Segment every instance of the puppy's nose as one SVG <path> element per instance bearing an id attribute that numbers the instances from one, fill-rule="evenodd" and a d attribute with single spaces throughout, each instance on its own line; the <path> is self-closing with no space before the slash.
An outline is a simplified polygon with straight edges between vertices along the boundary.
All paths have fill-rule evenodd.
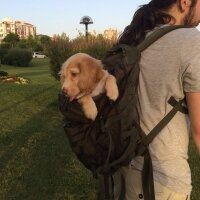
<path id="1" fill-rule="evenodd" d="M 69 94 L 68 93 L 68 89 L 67 88 L 63 88 L 63 90 L 62 90 L 65 95 Z"/>

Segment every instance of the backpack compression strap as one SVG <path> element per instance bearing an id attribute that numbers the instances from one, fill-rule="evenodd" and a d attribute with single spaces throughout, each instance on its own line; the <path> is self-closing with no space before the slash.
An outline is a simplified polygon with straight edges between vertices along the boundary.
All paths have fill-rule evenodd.
<path id="1" fill-rule="evenodd" d="M 176 101 L 174 97 L 171 97 L 168 101 L 168 103 L 172 105 L 173 107 L 169 113 L 151 130 L 150 133 L 141 140 L 140 145 L 138 151 L 138 155 L 142 155 L 144 153 L 148 146 L 159 133 L 169 122 L 175 115 L 178 111 L 183 112 L 181 113 L 187 114 L 188 112 L 186 107 L 181 104 L 185 101 L 185 99 L 179 100 L 181 101 Z"/>

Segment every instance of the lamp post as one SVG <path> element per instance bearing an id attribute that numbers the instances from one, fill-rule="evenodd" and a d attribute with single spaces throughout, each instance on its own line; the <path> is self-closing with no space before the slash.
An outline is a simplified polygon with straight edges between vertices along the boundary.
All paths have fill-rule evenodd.
<path id="1" fill-rule="evenodd" d="M 87 16 L 83 16 L 80 21 L 80 24 L 84 24 L 85 26 L 85 32 L 86 42 L 88 39 L 88 24 L 93 24 L 93 21 L 91 17 Z"/>

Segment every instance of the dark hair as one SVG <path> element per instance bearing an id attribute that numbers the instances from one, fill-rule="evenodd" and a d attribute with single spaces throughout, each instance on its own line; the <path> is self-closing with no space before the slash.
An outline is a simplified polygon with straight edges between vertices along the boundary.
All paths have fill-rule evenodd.
<path id="1" fill-rule="evenodd" d="M 147 4 L 143 5 L 136 11 L 130 24 L 124 30 L 119 39 L 119 43 L 129 44 L 133 45 L 137 45 L 139 43 L 143 40 L 145 36 L 147 31 L 151 30 L 156 26 L 160 24 L 166 24 L 170 22 L 173 19 L 175 23 L 175 19 L 170 15 L 165 12 L 164 11 L 168 9 L 173 5 L 180 0 L 152 0 Z M 191 8 L 195 5 L 197 0 L 192 0 L 192 3 Z M 182 11 L 181 7 L 179 5 L 179 9 Z"/>

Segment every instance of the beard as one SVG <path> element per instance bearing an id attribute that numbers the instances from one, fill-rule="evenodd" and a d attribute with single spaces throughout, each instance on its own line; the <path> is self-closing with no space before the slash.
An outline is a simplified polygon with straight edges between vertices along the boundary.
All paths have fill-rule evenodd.
<path id="1" fill-rule="evenodd" d="M 194 27 L 198 26 L 199 22 L 198 20 L 198 23 L 195 19 L 194 14 L 195 10 L 194 12 L 194 7 L 190 8 L 190 10 L 188 14 L 187 14 L 183 20 L 183 24 L 190 27 Z"/>

